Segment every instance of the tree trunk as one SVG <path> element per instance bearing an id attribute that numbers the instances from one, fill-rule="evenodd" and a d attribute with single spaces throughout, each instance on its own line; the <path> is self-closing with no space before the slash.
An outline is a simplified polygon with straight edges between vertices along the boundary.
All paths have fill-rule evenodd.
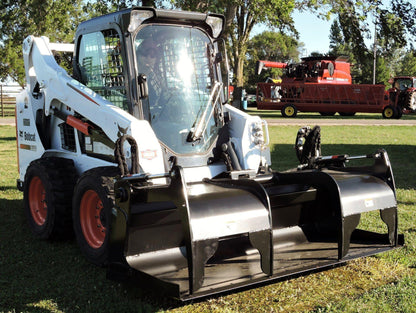
<path id="1" fill-rule="evenodd" d="M 236 86 L 234 89 L 233 94 L 233 98 L 232 105 L 237 108 L 240 109 L 242 109 L 242 103 L 241 98 L 242 100 L 243 87 L 241 86 Z"/>
<path id="2" fill-rule="evenodd" d="M 243 75 L 244 63 L 244 54 L 239 51 L 237 56 L 235 56 L 235 60 L 234 72 L 236 76 L 235 78 L 236 84 L 236 88 L 234 89 L 233 96 L 233 106 L 237 108 L 242 109 L 242 102 L 244 79 Z"/>
<path id="3" fill-rule="evenodd" d="M 156 7 L 155 2 L 155 0 L 142 0 L 142 6 L 155 7 Z"/>

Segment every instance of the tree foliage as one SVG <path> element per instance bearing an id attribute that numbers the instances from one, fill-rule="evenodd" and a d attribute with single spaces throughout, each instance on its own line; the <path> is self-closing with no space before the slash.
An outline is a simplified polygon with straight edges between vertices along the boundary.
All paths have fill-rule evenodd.
<path id="1" fill-rule="evenodd" d="M 269 31 L 265 31 L 255 36 L 249 41 L 248 46 L 248 51 L 250 58 L 256 60 L 261 59 L 273 61 L 284 62 L 297 62 L 299 59 L 299 53 L 298 49 L 299 43 L 294 37 L 281 32 Z"/>
<path id="2" fill-rule="evenodd" d="M 362 63 L 357 61 L 352 44 L 345 39 L 342 29 L 337 19 L 335 19 L 331 26 L 329 38 L 330 42 L 328 54 L 335 56 L 340 56 L 347 57 L 351 65 L 351 75 L 353 79 L 354 83 L 361 83 L 365 81 L 363 77 L 363 72 L 366 73 L 368 72 L 366 66 L 369 62 Z M 368 48 L 365 48 L 365 52 L 367 52 Z"/>
<path id="3" fill-rule="evenodd" d="M 331 29 L 330 53 L 338 55 L 348 55 L 354 65 L 353 74 L 357 82 L 367 82 L 372 69 L 372 52 L 366 46 L 364 42 L 373 26 L 367 17 L 372 16 L 377 23 L 377 54 L 389 71 L 414 72 L 414 49 L 409 39 L 416 38 L 416 6 L 413 0 L 250 0 L 171 0 L 172 6 L 186 10 L 221 13 L 226 17 L 226 36 L 230 53 L 230 62 L 235 79 L 234 83 L 240 87 L 250 79 L 253 63 L 256 58 L 274 59 L 278 61 L 294 60 L 297 33 L 291 15 L 295 9 L 312 11 L 322 18 L 336 15 L 336 20 Z M 139 5 L 162 7 L 167 3 L 160 0 L 16 0 L 3 0 L 0 5 L 0 26 L 2 30 L 0 34 L 0 81 L 10 77 L 24 85 L 24 72 L 22 52 L 22 41 L 27 35 L 48 36 L 52 41 L 63 42 L 71 42 L 77 25 L 84 19 L 129 7 Z M 257 24 L 265 25 L 274 32 L 267 32 L 260 37 L 250 39 L 253 28 Z M 403 51 L 404 57 L 398 55 L 397 51 Z M 400 61 L 407 65 L 399 67 Z"/>
<path id="4" fill-rule="evenodd" d="M 22 45 L 23 41 L 28 35 L 41 36 L 47 36 L 53 42 L 72 42 L 76 29 L 80 22 L 86 19 L 129 7 L 139 5 L 155 5 L 155 0 L 144 0 L 140 1 L 120 0 L 113 1 L 109 0 L 97 0 L 93 1 L 73 0 L 2 0 L 0 7 L 0 25 L 2 30 L 0 34 L 0 80 L 4 81 L 9 77 L 16 81 L 23 86 L 25 82 L 25 75 L 22 51 Z M 66 66 L 68 70 L 71 66 L 68 62 Z"/>
<path id="5" fill-rule="evenodd" d="M 94 0 L 96 1 L 91 0 L 86 3 L 83 8 L 84 12 L 89 12 L 90 17 L 100 16 L 105 14 L 132 7 L 137 6 L 145 6 L 162 7 L 162 0 L 135 0 L 137 1 L 131 0 Z"/>
<path id="6" fill-rule="evenodd" d="M 355 51 L 355 55 L 359 56 L 362 50 L 365 50 L 364 39 L 370 36 L 370 30 L 373 27 L 367 24 L 377 22 L 377 37 L 385 39 L 384 44 L 386 48 L 399 48 L 405 46 L 409 39 L 416 37 L 416 7 L 411 1 L 405 0 L 364 0 L 359 1 L 347 0 L 299 0 L 297 3 L 299 9 L 315 12 L 319 16 L 323 16 L 327 18 L 332 15 L 336 16 L 342 30 L 345 40 L 352 43 L 352 47 Z"/>
<path id="7" fill-rule="evenodd" d="M 370 29 L 375 27 L 377 43 L 376 44 L 376 81 L 386 83 L 390 76 L 395 76 L 399 68 L 393 65 L 399 63 L 401 59 L 397 52 L 412 47 L 411 43 L 411 39 L 416 37 L 416 7 L 406 0 L 390 0 L 390 2 L 378 0 L 365 0 L 361 1 L 341 0 L 337 0 L 328 12 L 336 14 L 337 17 L 331 27 L 330 42 L 330 53 L 336 55 L 347 55 L 354 66 L 352 73 L 356 83 L 371 83 L 373 75 L 374 46 L 369 49 L 365 44 L 364 39 L 370 37 Z"/>
<path id="8" fill-rule="evenodd" d="M 260 81 L 265 81 L 268 77 L 277 78 L 283 74 L 283 69 L 270 69 L 267 71 L 263 71 L 260 76 L 255 73 L 255 65 L 257 60 L 265 60 L 290 63 L 299 62 L 299 42 L 292 36 L 287 35 L 281 32 L 266 31 L 253 37 L 248 43 L 247 58 L 244 74 L 245 79 L 244 82 L 245 89 L 252 93 L 255 88 L 256 83 Z"/>
<path id="9" fill-rule="evenodd" d="M 191 10 L 205 12 L 209 11 L 224 14 L 226 19 L 226 33 L 229 49 L 230 47 L 230 62 L 234 76 L 234 82 L 237 87 L 234 91 L 234 99 L 236 99 L 235 105 L 239 105 L 239 100 L 241 97 L 244 80 L 243 72 L 251 32 L 256 24 L 262 23 L 268 26 L 272 29 L 287 30 L 294 30 L 291 14 L 295 6 L 295 0 L 173 0 L 174 5 L 184 10 Z"/>
<path id="10" fill-rule="evenodd" d="M 187 0 L 179 0 L 174 2 L 176 6 L 186 10 L 195 10 L 204 12 L 208 11 L 220 13 L 224 14 L 226 18 L 226 32 L 229 42 L 231 50 L 231 56 L 230 60 L 237 86 L 242 86 L 243 82 L 243 70 L 251 32 L 256 24 L 263 23 L 272 28 L 287 29 L 292 30 L 293 21 L 291 17 L 291 13 L 294 8 L 294 0 L 284 1 L 286 0 L 256 0 L 252 1 L 244 0 L 234 0 L 230 1 L 218 0 L 211 1 Z"/>
<path id="11" fill-rule="evenodd" d="M 0 34 L 0 80 L 4 80 L 10 77 L 23 86 L 25 74 L 22 52 L 22 45 L 24 38 L 30 35 L 49 37 L 51 41 L 62 42 L 71 42 L 77 25 L 83 15 L 81 9 L 82 0 L 15 0 L 13 1 L 7 0 L 1 2 L 0 13 L 0 23 L 2 30 Z"/>
<path id="12" fill-rule="evenodd" d="M 401 65 L 400 71 L 400 75 L 416 76 L 416 51 L 414 50 L 409 50 L 403 57 L 400 63 Z"/>

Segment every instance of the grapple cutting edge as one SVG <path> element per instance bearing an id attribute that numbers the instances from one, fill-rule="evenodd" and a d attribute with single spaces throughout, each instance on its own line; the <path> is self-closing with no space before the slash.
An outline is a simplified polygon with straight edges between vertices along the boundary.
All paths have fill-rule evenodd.
<path id="1" fill-rule="evenodd" d="M 110 242 L 110 254 L 109 277 L 113 276 L 123 268 L 140 276 L 140 281 L 146 284 L 152 283 L 175 297 L 186 300 L 327 267 L 343 263 L 348 260 L 389 250 L 403 244 L 404 238 L 397 233 L 397 210 L 393 177 L 386 152 L 377 154 L 375 166 L 355 168 L 332 168 L 257 175 L 254 179 L 243 178 L 237 179 L 224 178 L 210 179 L 195 183 L 185 183 L 182 168 L 175 166 L 169 174 L 162 175 L 170 181 L 167 185 L 151 185 L 151 180 L 160 176 L 135 175 L 118 179 L 115 187 L 116 197 Z M 361 214 L 379 209 L 382 221 L 387 225 L 387 233 L 379 233 L 358 229 Z"/>

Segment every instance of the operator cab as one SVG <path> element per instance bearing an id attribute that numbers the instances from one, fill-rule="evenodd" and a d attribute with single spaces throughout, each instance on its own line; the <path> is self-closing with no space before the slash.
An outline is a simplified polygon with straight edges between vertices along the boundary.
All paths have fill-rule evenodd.
<path id="1" fill-rule="evenodd" d="M 156 24 L 143 26 L 137 33 L 134 39 L 138 77 L 147 77 L 148 95 L 142 98 L 142 105 L 144 116 L 150 123 L 160 141 L 174 152 L 178 154 L 185 154 L 206 152 L 213 143 L 222 124 L 221 117 L 221 105 L 222 101 L 220 83 L 216 73 L 212 70 L 213 64 L 209 59 L 213 50 L 210 38 L 199 28 Z M 191 138 L 199 123 L 203 124 L 201 133 L 195 138 Z"/>
<path id="2" fill-rule="evenodd" d="M 74 74 L 77 79 L 98 94 L 138 118 L 148 120 L 167 154 L 186 159 L 197 155 L 204 156 L 200 162 L 206 163 L 212 152 L 220 130 L 224 125 L 222 105 L 226 100 L 223 85 L 220 65 L 222 58 L 216 41 L 221 34 L 224 26 L 224 18 L 218 15 L 168 11 L 145 8 L 133 8 L 90 20 L 81 24 L 76 35 L 76 48 L 74 60 Z M 179 26 L 177 20 L 182 20 Z"/>
<path id="3" fill-rule="evenodd" d="M 416 87 L 416 78 L 412 77 L 397 77 L 394 82 L 393 85 L 393 87 L 398 89 L 399 90 L 404 91 L 408 89 L 409 88 Z"/>

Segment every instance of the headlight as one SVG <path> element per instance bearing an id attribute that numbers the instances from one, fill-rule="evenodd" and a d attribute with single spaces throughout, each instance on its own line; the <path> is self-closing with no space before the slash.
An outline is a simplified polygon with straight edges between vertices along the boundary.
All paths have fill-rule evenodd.
<path id="1" fill-rule="evenodd" d="M 264 120 L 258 120 L 252 124 L 251 135 L 252 133 L 252 142 L 256 145 L 260 145 L 262 150 L 263 149 L 269 145 L 269 139 L 268 126 L 266 121 Z"/>

